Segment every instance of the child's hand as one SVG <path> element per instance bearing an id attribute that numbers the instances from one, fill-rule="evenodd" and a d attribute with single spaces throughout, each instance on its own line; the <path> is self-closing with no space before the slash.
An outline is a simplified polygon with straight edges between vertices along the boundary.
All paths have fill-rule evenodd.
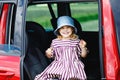
<path id="1" fill-rule="evenodd" d="M 52 48 L 51 47 L 46 50 L 46 55 L 48 58 L 52 58 L 53 56 L 52 52 Z"/>
<path id="2" fill-rule="evenodd" d="M 81 39 L 79 44 L 82 52 L 81 53 L 81 57 L 85 58 L 87 55 L 88 51 L 86 47 L 87 43 L 83 40 L 82 41 Z"/>
<path id="3" fill-rule="evenodd" d="M 82 48 L 86 47 L 87 43 L 83 40 L 82 41 L 81 39 L 79 44 L 81 48 Z"/>

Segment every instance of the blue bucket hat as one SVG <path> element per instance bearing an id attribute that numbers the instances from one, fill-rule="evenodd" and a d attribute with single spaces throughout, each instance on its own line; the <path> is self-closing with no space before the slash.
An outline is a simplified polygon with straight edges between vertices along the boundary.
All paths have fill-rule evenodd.
<path id="1" fill-rule="evenodd" d="M 57 21 L 57 28 L 54 32 L 56 36 L 58 33 L 57 31 L 59 31 L 57 30 L 64 26 L 66 26 L 66 25 L 74 28 L 76 34 L 77 32 L 77 30 L 75 26 L 74 25 L 74 21 L 71 17 L 67 16 L 62 16 L 58 18 Z"/>

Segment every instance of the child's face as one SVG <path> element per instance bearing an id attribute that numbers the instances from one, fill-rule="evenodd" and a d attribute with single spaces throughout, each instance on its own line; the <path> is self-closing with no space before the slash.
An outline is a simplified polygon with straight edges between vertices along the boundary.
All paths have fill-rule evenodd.
<path id="1" fill-rule="evenodd" d="M 59 32 L 63 39 L 64 38 L 70 38 L 71 35 L 73 31 L 72 27 L 68 26 L 64 26 L 60 28 L 59 31 Z"/>

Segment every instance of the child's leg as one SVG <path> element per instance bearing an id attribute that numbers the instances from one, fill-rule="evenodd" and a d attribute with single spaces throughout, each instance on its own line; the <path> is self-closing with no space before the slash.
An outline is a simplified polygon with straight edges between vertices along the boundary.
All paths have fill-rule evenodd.
<path id="1" fill-rule="evenodd" d="M 68 80 L 80 80 L 76 78 L 75 78 L 71 78 Z"/>
<path id="2" fill-rule="evenodd" d="M 60 80 L 57 78 L 48 78 L 50 79 L 46 79 L 49 80 Z"/>
<path id="3" fill-rule="evenodd" d="M 53 78 L 51 79 L 53 80 L 61 80 L 57 77 Z"/>

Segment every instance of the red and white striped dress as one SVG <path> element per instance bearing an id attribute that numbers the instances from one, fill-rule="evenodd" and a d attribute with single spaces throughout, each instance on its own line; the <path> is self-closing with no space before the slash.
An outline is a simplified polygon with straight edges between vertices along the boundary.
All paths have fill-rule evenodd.
<path id="1" fill-rule="evenodd" d="M 68 80 L 72 78 L 74 78 L 78 80 L 86 80 L 86 75 L 84 69 L 84 64 L 80 60 L 78 56 L 80 56 L 81 50 L 79 44 L 80 40 L 79 39 L 73 40 L 64 40 L 54 39 L 52 42 L 51 46 L 53 49 L 53 53 L 55 57 L 54 61 L 40 74 L 38 74 L 35 78 L 35 80 L 51 80 L 51 78 L 54 78 L 52 77 L 56 76 L 60 79 L 58 80 Z"/>

